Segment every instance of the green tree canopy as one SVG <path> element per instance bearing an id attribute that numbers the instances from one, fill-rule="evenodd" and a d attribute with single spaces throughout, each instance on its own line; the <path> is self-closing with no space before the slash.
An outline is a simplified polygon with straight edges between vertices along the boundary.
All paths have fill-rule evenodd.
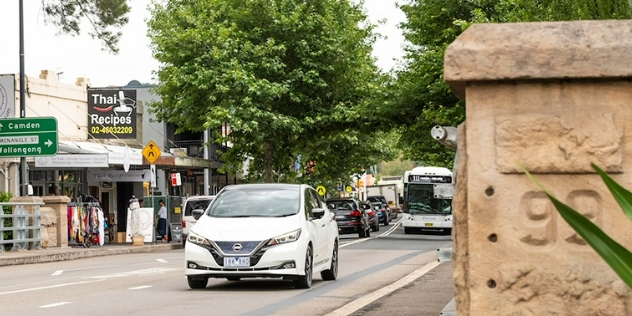
<path id="1" fill-rule="evenodd" d="M 289 175 L 298 155 L 303 157 L 302 163 L 314 159 L 317 171 L 311 177 L 336 178 L 360 165 L 374 163 L 369 155 L 382 152 L 379 142 L 374 142 L 367 136 L 374 131 L 359 116 L 363 108 L 367 108 L 382 90 L 378 87 L 380 77 L 371 55 L 371 46 L 374 41 L 373 29 L 359 5 L 353 5 L 347 0 L 314 0 L 306 1 L 284 0 L 174 0 L 162 4 L 154 3 L 149 28 L 154 57 L 163 64 L 157 72 L 159 82 L 155 90 L 162 99 L 149 105 L 158 119 L 176 124 L 179 131 L 215 130 L 214 142 L 231 142 L 232 146 L 222 157 L 232 173 L 242 169 L 242 162 L 249 160 L 250 175 L 254 178 L 261 177 L 267 182 L 274 181 L 274 173 Z M 230 134 L 222 136 L 217 127 L 226 122 L 230 124 Z M 329 163 L 337 155 L 347 155 L 341 164 Z M 357 150 L 362 156 L 351 150 L 354 144 Z"/>
<path id="2" fill-rule="evenodd" d="M 401 7 L 408 20 L 401 25 L 408 44 L 405 50 L 405 69 L 393 73 L 388 100 L 380 104 L 381 110 L 400 133 L 398 144 L 402 150 L 405 158 L 420 162 L 425 165 L 452 167 L 454 152 L 442 146 L 430 136 L 430 129 L 436 125 L 447 125 L 456 126 L 465 120 L 465 104 L 455 96 L 443 79 L 443 65 L 445 49 L 462 32 L 473 23 L 489 23 L 599 19 L 630 19 L 630 1 L 594 0 L 561 1 L 504 0 L 498 1 L 484 0 L 411 0 Z"/>
<path id="3" fill-rule="evenodd" d="M 42 0 L 42 7 L 46 17 L 46 21 L 58 27 L 61 33 L 74 35 L 78 35 L 81 31 L 80 22 L 85 19 L 90 25 L 92 30 L 87 33 L 92 37 L 100 39 L 104 45 L 104 49 L 109 50 L 114 53 L 118 53 L 119 50 L 117 46 L 121 33 L 114 30 L 124 26 L 128 21 L 127 15 L 130 10 L 126 0 Z"/>

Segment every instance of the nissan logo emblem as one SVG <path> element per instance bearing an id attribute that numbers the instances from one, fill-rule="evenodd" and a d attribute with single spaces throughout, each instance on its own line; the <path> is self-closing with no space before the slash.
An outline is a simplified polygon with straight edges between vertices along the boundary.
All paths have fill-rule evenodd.
<path id="1" fill-rule="evenodd" d="M 242 250 L 243 246 L 239 243 L 235 243 L 237 244 L 234 244 L 232 248 L 234 252 L 238 252 Z"/>

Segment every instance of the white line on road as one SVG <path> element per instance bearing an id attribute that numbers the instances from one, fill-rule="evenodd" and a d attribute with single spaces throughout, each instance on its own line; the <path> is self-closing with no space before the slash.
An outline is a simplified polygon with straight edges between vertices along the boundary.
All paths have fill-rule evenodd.
<path id="1" fill-rule="evenodd" d="M 58 302 L 60 303 L 56 303 L 40 306 L 40 308 L 47 308 L 60 306 L 72 303 L 70 302 Z"/>
<path id="2" fill-rule="evenodd" d="M 101 279 L 106 279 L 122 277 L 138 276 L 142 276 L 159 274 L 181 270 L 181 268 L 151 268 L 149 269 L 135 270 L 131 271 L 121 272 L 104 275 L 91 276 L 88 278 Z"/>
<path id="3" fill-rule="evenodd" d="M 91 283 L 100 281 L 104 281 L 101 279 L 97 279 L 99 280 L 84 281 L 69 283 L 60 284 L 42 287 L 32 288 L 25 289 L 12 291 L 4 292 L 0 292 L 0 295 L 12 294 L 26 292 L 40 290 L 44 290 L 54 288 L 69 286 L 74 285 Z"/>
<path id="4" fill-rule="evenodd" d="M 358 239 L 351 242 L 340 245 L 339 247 L 342 248 L 346 247 L 346 246 L 355 244 L 370 240 L 388 236 L 389 235 L 397 229 L 401 223 L 403 219 L 400 219 L 399 221 L 395 223 L 385 232 L 377 236 L 373 237 Z"/>
<path id="5" fill-rule="evenodd" d="M 343 316 L 350 315 L 361 308 L 386 295 L 397 290 L 410 283 L 411 283 L 436 267 L 442 262 L 435 260 L 430 262 L 400 279 L 390 285 L 377 290 L 368 295 L 362 297 L 345 305 L 342 307 L 326 315 L 327 316 Z"/>
<path id="6" fill-rule="evenodd" d="M 165 263 L 168 262 L 167 260 L 163 259 L 156 259 L 156 261 Z"/>
<path id="7" fill-rule="evenodd" d="M 56 271 L 52 274 L 50 275 L 55 276 L 60 275 L 65 271 L 63 270 L 58 270 Z"/>
<path id="8" fill-rule="evenodd" d="M 150 286 L 139 286 L 137 287 L 130 288 L 127 290 L 138 290 L 152 287 Z"/>

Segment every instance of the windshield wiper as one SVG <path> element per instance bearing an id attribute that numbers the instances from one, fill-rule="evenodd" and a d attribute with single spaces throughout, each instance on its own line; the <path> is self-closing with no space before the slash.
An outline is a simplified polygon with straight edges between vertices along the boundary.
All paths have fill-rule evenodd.
<path id="1" fill-rule="evenodd" d="M 298 213 L 286 213 L 288 214 L 284 214 L 273 216 L 276 217 L 284 217 L 291 216 L 296 214 Z"/>

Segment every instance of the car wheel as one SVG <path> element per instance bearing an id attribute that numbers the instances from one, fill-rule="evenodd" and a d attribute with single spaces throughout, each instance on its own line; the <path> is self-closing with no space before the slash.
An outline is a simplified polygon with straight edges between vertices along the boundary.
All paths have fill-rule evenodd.
<path id="1" fill-rule="evenodd" d="M 298 275 L 298 279 L 293 281 L 296 288 L 303 289 L 310 288 L 312 284 L 313 270 L 313 264 L 312 251 L 311 247 L 308 247 L 306 252 L 305 263 L 305 275 L 303 276 Z"/>
<path id="2" fill-rule="evenodd" d="M 366 235 L 366 231 L 365 227 L 360 227 L 359 234 L 359 238 L 363 238 L 367 237 Z"/>
<path id="3" fill-rule="evenodd" d="M 370 226 L 367 226 L 366 229 L 366 237 L 370 237 Z"/>
<path id="4" fill-rule="evenodd" d="M 389 216 L 386 216 L 385 220 L 384 221 L 384 226 L 389 226 L 390 222 L 389 220 Z"/>
<path id="5" fill-rule="evenodd" d="M 187 276 L 188 284 L 191 289 L 202 289 L 206 288 L 208 281 L 208 279 L 197 280 L 192 278 L 191 276 Z"/>
<path id="6" fill-rule="evenodd" d="M 338 244 L 336 240 L 334 246 L 334 247 L 332 255 L 330 268 L 321 272 L 321 278 L 326 281 L 332 281 L 336 279 L 337 278 L 338 268 Z"/>
<path id="7" fill-rule="evenodd" d="M 227 280 L 232 281 L 238 281 L 242 278 L 240 277 L 226 277 Z"/>

